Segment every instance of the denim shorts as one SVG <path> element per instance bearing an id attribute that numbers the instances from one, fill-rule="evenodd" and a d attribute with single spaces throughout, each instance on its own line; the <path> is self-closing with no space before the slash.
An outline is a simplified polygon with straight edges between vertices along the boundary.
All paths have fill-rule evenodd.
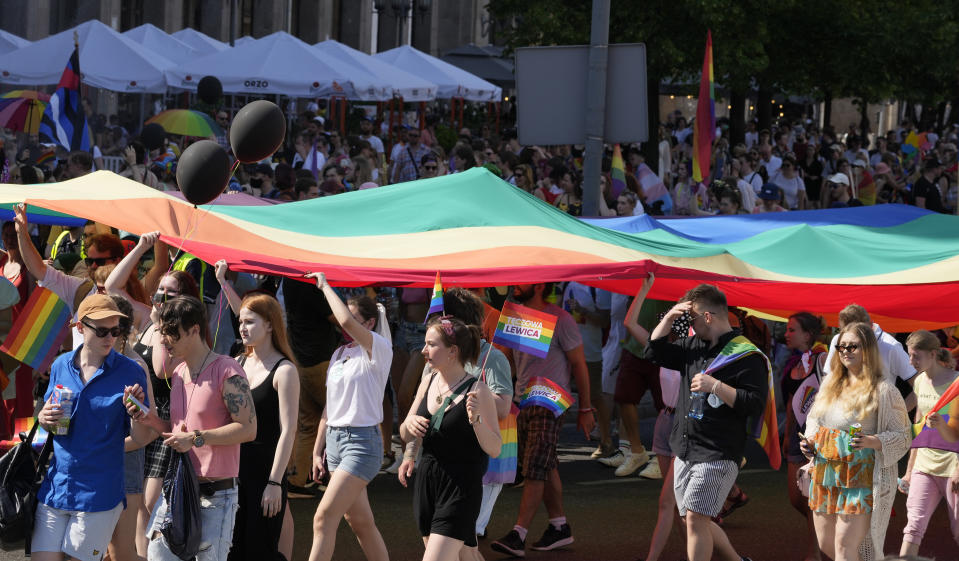
<path id="1" fill-rule="evenodd" d="M 393 342 L 394 347 L 405 350 L 410 353 L 421 352 L 425 345 L 426 325 L 403 320 L 401 320 Z"/>
<path id="2" fill-rule="evenodd" d="M 238 507 L 238 488 L 235 487 L 214 492 L 212 496 L 200 496 L 201 518 L 201 538 L 200 549 L 194 561 L 226 561 L 232 544 L 235 518 Z M 165 498 L 161 495 L 153 512 L 148 528 L 148 558 L 152 561 L 180 561 L 179 557 L 172 553 L 160 531 L 160 526 L 166 514 L 167 506 Z"/>
<path id="3" fill-rule="evenodd" d="M 361 427 L 328 427 L 326 437 L 326 455 L 328 468 L 331 473 L 338 469 L 369 482 L 376 476 L 381 468 L 383 452 L 382 447 L 382 438 L 379 426 Z"/>
<path id="4" fill-rule="evenodd" d="M 143 493 L 144 485 L 145 448 L 141 448 L 136 450 L 124 453 L 124 482 L 125 494 L 139 494 Z"/>

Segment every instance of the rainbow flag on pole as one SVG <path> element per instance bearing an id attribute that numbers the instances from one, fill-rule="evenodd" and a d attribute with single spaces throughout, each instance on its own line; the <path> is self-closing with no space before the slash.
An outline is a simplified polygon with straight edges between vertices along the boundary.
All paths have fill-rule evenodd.
<path id="1" fill-rule="evenodd" d="M 44 371 L 48 369 L 61 345 L 69 333 L 69 322 L 72 316 L 71 308 L 53 292 L 43 287 L 36 287 L 27 301 L 25 307 L 14 323 L 0 349 L 23 363 L 27 364 L 35 370 Z"/>
<path id="2" fill-rule="evenodd" d="M 616 144 L 613 151 L 610 173 L 611 185 L 610 184 L 612 198 L 616 199 L 627 187 L 626 182 L 625 167 L 620 145 Z"/>
<path id="3" fill-rule="evenodd" d="M 913 439 L 911 448 L 931 448 L 955 452 L 959 452 L 959 442 L 951 443 L 942 438 L 937 429 L 930 428 L 926 424 L 926 418 L 933 412 L 939 413 L 942 417 L 944 422 L 948 423 L 950 419 L 949 411 L 953 407 L 959 407 L 959 378 L 957 378 L 947 389 L 929 412 L 924 415 L 920 423 L 914 424 L 912 428 Z"/>
<path id="4" fill-rule="evenodd" d="M 440 312 L 441 313 L 445 311 L 444 306 L 443 292 L 439 270 L 437 271 L 434 283 L 434 286 L 429 309 L 427 313 L 427 318 L 434 313 Z"/>
<path id="5" fill-rule="evenodd" d="M 709 177 L 712 146 L 715 134 L 715 108 L 713 62 L 711 32 L 708 30 L 696 115 L 694 133 L 692 176 L 694 181 L 701 182 Z"/>
<path id="6" fill-rule="evenodd" d="M 555 383 L 547 378 L 543 377 L 534 377 L 529 382 L 521 398 L 519 405 L 520 409 L 532 406 L 539 406 L 544 407 L 552 411 L 557 418 L 571 405 L 573 400 L 571 394 Z"/>
<path id="7" fill-rule="evenodd" d="M 543 358 L 547 356 L 557 320 L 556 316 L 542 312 L 507 301 L 503 306 L 493 338 L 492 343 L 497 343 L 507 347 Z"/>

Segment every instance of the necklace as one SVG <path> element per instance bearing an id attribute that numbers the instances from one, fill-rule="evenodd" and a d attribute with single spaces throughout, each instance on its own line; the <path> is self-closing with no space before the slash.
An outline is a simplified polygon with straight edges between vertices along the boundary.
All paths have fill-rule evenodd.
<path id="1" fill-rule="evenodd" d="M 190 393 L 189 399 L 186 398 L 185 393 L 185 384 L 184 387 L 184 402 L 185 400 L 183 415 L 184 413 L 184 418 L 189 410 L 190 403 L 192 403 L 192 398 L 198 384 L 199 379 L 202 375 L 205 364 L 213 350 L 211 347 L 200 365 L 195 376 L 194 376 L 192 372 L 190 373 L 193 386 Z M 189 368 L 187 364 L 187 369 L 189 372 Z"/>
<path id="2" fill-rule="evenodd" d="M 435 399 L 437 405 L 441 404 L 443 399 L 448 392 L 459 386 L 461 382 L 462 382 L 470 375 L 467 373 L 462 377 L 454 384 L 448 386 L 447 389 L 437 395 Z"/>

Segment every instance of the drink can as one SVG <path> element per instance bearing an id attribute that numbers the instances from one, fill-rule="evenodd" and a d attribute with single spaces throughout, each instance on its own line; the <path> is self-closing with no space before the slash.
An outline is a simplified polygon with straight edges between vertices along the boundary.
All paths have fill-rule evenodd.
<path id="1" fill-rule="evenodd" d="M 53 403 L 59 405 L 63 415 L 58 420 L 54 432 L 55 435 L 64 435 L 68 434 L 75 403 L 75 393 L 71 389 L 59 384 L 55 387 L 52 397 Z"/>
<path id="2" fill-rule="evenodd" d="M 851 439 L 862 433 L 862 427 L 861 423 L 856 423 L 851 425 L 848 431 Z"/>

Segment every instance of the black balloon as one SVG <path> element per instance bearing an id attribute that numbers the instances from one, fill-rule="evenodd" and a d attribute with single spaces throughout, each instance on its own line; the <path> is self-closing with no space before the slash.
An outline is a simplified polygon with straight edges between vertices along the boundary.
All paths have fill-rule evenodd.
<path id="1" fill-rule="evenodd" d="M 164 146 L 166 135 L 164 128 L 158 123 L 148 123 L 141 129 L 140 138 L 145 147 L 149 150 L 161 148 Z"/>
<path id="2" fill-rule="evenodd" d="M 204 76 L 199 82 L 197 88 L 197 94 L 200 100 L 210 105 L 215 105 L 219 102 L 223 95 L 222 83 L 215 76 Z"/>
<path id="3" fill-rule="evenodd" d="M 206 204 L 213 200 L 225 190 L 231 175 L 231 169 L 230 158 L 224 149 L 216 142 L 207 140 L 201 140 L 190 145 L 181 155 L 177 163 L 176 176 L 179 188 L 188 201 L 196 205 Z"/>
<path id="4" fill-rule="evenodd" d="M 279 148 L 283 141 L 286 133 L 286 121 L 283 113 L 277 105 L 265 100 L 258 100 L 250 103 L 243 107 L 236 115 L 231 124 L 230 131 L 230 144 L 237 159 L 244 163 L 254 163 L 270 156 Z"/>

